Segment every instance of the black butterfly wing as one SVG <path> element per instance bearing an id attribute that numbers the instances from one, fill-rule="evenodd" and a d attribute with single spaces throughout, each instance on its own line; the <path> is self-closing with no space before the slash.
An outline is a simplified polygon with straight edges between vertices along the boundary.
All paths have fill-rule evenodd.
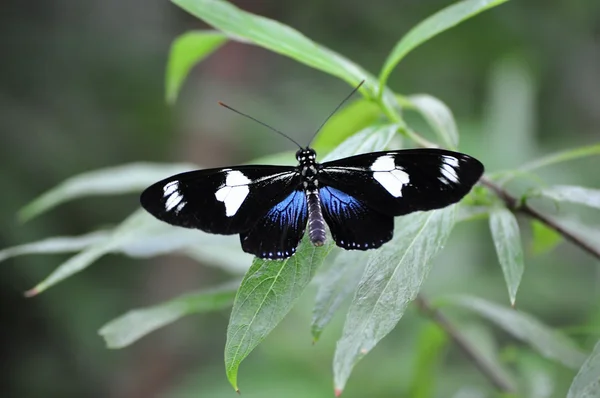
<path id="1" fill-rule="evenodd" d="M 299 243 L 305 231 L 307 220 L 307 206 L 305 193 L 301 190 L 295 190 L 288 195 L 282 200 L 270 208 L 264 216 L 260 218 L 252 228 L 248 231 L 240 234 L 240 238 L 243 250 L 253 254 L 261 258 L 278 259 L 286 258 L 294 254 Z"/>
<path id="2" fill-rule="evenodd" d="M 365 250 L 377 248 L 392 238 L 394 223 L 393 216 L 387 215 L 374 210 L 362 201 L 335 188 L 326 186 L 319 190 L 325 220 L 329 226 L 333 238 L 337 245 L 345 249 L 356 250 Z"/>
<path id="3" fill-rule="evenodd" d="M 442 208 L 459 201 L 467 194 L 482 175 L 484 168 L 479 161 L 467 155 L 450 151 L 434 149 L 415 149 L 369 153 L 324 163 L 318 175 L 325 217 L 337 245 L 349 249 L 363 249 L 377 247 L 391 239 L 393 231 L 393 217 L 417 211 L 423 211 Z"/>
<path id="4" fill-rule="evenodd" d="M 249 231 L 275 206 L 293 192 L 300 183 L 299 175 L 294 167 L 278 166 L 258 166 L 251 165 L 231 168 L 199 170 L 179 174 L 156 183 L 145 190 L 140 199 L 142 206 L 155 217 L 172 225 L 197 229 L 216 234 L 235 234 Z M 265 236 L 265 241 L 271 237 Z"/>

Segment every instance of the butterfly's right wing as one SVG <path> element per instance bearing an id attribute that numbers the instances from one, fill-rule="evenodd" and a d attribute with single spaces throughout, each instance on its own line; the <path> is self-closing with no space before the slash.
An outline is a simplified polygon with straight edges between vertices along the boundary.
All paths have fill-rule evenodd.
<path id="1" fill-rule="evenodd" d="M 230 168 L 200 170 L 182 173 L 168 178 L 154 184 L 143 192 L 140 199 L 142 206 L 155 217 L 172 225 L 197 229 L 216 234 L 236 234 L 249 231 L 292 193 L 296 190 L 301 181 L 295 167 L 285 166 L 262 166 L 249 165 Z M 260 239 L 268 240 L 271 236 L 265 236 Z M 272 217 L 275 221 L 278 217 Z"/>

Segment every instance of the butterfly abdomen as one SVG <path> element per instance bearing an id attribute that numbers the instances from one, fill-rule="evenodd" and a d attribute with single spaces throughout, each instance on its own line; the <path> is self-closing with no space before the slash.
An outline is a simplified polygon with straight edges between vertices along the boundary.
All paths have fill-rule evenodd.
<path id="1" fill-rule="evenodd" d="M 307 191 L 306 194 L 308 210 L 308 229 L 310 241 L 316 246 L 321 246 L 325 243 L 326 239 L 325 221 L 323 215 L 321 207 L 321 203 L 318 191 Z"/>

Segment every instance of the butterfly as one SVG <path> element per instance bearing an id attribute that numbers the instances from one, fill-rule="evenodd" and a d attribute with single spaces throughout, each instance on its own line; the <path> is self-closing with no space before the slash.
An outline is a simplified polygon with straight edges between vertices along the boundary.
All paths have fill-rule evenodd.
<path id="1" fill-rule="evenodd" d="M 296 144 L 301 148 L 296 153 L 298 166 L 249 165 L 184 172 L 155 183 L 143 192 L 140 199 L 142 207 L 158 219 L 175 226 L 199 229 L 209 233 L 226 235 L 239 234 L 242 250 L 264 259 L 284 259 L 293 255 L 307 228 L 310 241 L 316 246 L 322 246 L 327 240 L 326 225 L 337 246 L 349 250 L 377 249 L 393 237 L 394 217 L 418 211 L 438 209 L 460 201 L 480 178 L 484 170 L 482 163 L 469 155 L 441 149 L 415 149 L 374 152 L 322 163 L 317 162 L 315 149 Z M 247 115 L 221 104 L 278 132 L 284 134 Z M 358 89 L 359 85 L 346 99 Z"/>

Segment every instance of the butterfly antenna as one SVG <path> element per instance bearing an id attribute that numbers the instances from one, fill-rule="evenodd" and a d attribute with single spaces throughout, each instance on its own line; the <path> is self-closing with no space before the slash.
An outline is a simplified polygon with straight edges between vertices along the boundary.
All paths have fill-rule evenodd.
<path id="1" fill-rule="evenodd" d="M 277 133 L 291 141 L 295 144 L 301 149 L 303 149 L 301 145 L 299 144 L 293 139 L 282 132 L 263 122 L 253 117 L 243 113 L 219 101 L 218 103 L 219 105 L 228 109 L 240 115 L 252 120 L 265 127 Z"/>
<path id="2" fill-rule="evenodd" d="M 348 100 L 358 91 L 360 87 L 364 84 L 365 80 L 362 80 L 338 105 L 326 118 L 319 127 L 313 135 L 311 139 L 311 142 L 323 127 L 336 112 L 342 107 L 344 103 Z"/>

